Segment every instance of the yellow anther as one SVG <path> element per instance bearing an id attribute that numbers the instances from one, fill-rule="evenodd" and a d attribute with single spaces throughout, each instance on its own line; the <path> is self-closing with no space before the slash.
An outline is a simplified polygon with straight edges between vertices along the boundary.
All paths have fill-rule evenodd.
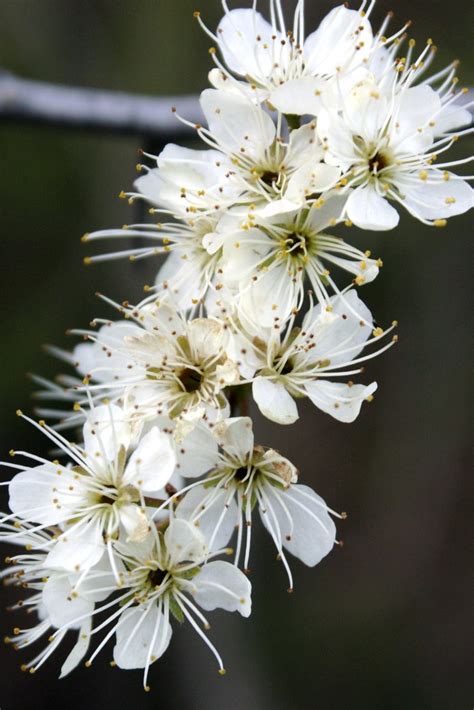
<path id="1" fill-rule="evenodd" d="M 92 262 L 92 258 L 88 256 L 87 256 L 83 258 L 83 264 L 86 265 L 90 265 Z"/>
<path id="2" fill-rule="evenodd" d="M 119 198 L 122 199 L 126 199 L 126 193 L 122 190 L 119 194 Z"/>
<path id="3" fill-rule="evenodd" d="M 428 173 L 426 170 L 422 170 L 421 172 L 420 170 L 419 176 L 421 180 L 426 181 L 428 178 Z"/>
<path id="4" fill-rule="evenodd" d="M 373 336 L 376 337 L 380 337 L 382 336 L 384 332 L 382 328 L 380 327 L 378 327 L 373 330 Z"/>
<path id="5" fill-rule="evenodd" d="M 447 223 L 447 220 L 445 219 L 438 219 L 433 222 L 433 225 L 438 228 L 442 228 L 446 227 Z"/>

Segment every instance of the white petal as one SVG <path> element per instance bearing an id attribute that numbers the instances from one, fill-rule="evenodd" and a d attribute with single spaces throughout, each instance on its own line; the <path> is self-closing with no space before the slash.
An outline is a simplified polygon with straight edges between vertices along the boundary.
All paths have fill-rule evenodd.
<path id="1" fill-rule="evenodd" d="M 190 490 L 176 508 L 176 517 L 185 520 L 194 525 L 204 537 L 208 547 L 212 550 L 221 550 L 227 546 L 234 532 L 236 526 L 239 522 L 237 505 L 235 501 L 235 496 L 229 497 L 229 491 L 203 485 Z"/>
<path id="2" fill-rule="evenodd" d="M 204 295 L 208 285 L 203 279 L 203 266 L 200 258 L 196 257 L 190 252 L 186 258 L 183 258 L 184 250 L 176 248 L 166 258 L 158 273 L 155 281 L 155 285 L 161 291 L 165 288 L 173 294 L 173 298 L 178 308 L 185 310 L 192 308 Z"/>
<path id="3" fill-rule="evenodd" d="M 276 132 L 276 128 L 270 116 L 244 96 L 238 96 L 225 92 L 207 88 L 201 95 L 201 106 L 208 122 L 210 131 L 225 151 L 239 155 L 245 153 L 255 157 L 264 156 L 266 150 L 273 142 Z"/>
<path id="4" fill-rule="evenodd" d="M 363 402 L 369 399 L 377 389 L 377 385 L 375 382 L 368 386 L 360 385 L 349 385 L 320 380 L 319 381 L 307 383 L 304 388 L 313 404 L 323 411 L 329 414 L 339 421 L 346 423 L 352 423 L 359 415 Z"/>
<path id="5" fill-rule="evenodd" d="M 45 464 L 22 472 L 14 476 L 9 486 L 9 506 L 12 512 L 24 519 L 47 525 L 54 525 L 68 518 L 73 511 L 83 502 L 83 491 L 81 491 L 80 482 L 75 481 L 74 472 L 69 469 L 51 464 Z M 69 488 L 74 485 L 77 495 L 72 495 Z"/>
<path id="6" fill-rule="evenodd" d="M 224 345 L 226 340 L 226 334 L 222 322 L 213 319 L 203 318 L 199 318 L 189 322 L 187 327 L 190 347 L 193 353 L 199 360 L 203 360 L 222 351 Z"/>
<path id="7" fill-rule="evenodd" d="M 337 182 L 340 176 L 340 168 L 322 163 L 316 163 L 303 166 L 296 171 L 289 180 L 287 189 L 285 193 L 286 198 L 291 201 L 296 202 L 298 199 L 302 201 L 307 197 L 316 193 L 321 193 L 332 188 Z"/>
<path id="8" fill-rule="evenodd" d="M 172 567 L 184 562 L 200 562 L 205 559 L 207 552 L 207 548 L 205 538 L 195 526 L 189 522 L 183 519 L 173 519 L 165 533 L 165 542 L 169 557 L 170 563 Z"/>
<path id="9" fill-rule="evenodd" d="M 253 397 L 261 413 L 269 419 L 277 423 L 287 425 L 294 423 L 299 417 L 297 407 L 294 400 L 282 383 L 272 381 L 264 377 L 258 377 L 253 381 L 252 390 Z"/>
<path id="10" fill-rule="evenodd" d="M 46 607 L 51 624 L 57 628 L 68 625 L 72 628 L 80 628 L 84 620 L 74 621 L 87 614 L 92 614 L 95 605 L 92 601 L 85 599 L 80 595 L 72 594 L 72 587 L 68 577 L 52 573 L 45 585 L 43 589 L 42 600 Z"/>
<path id="11" fill-rule="evenodd" d="M 125 610 L 120 619 L 116 634 L 116 644 L 114 648 L 114 660 L 118 667 L 125 669 L 145 668 L 148 659 L 153 661 L 161 657 L 168 647 L 172 633 L 169 618 L 160 611 L 156 603 L 152 603 L 150 607 L 140 606 Z"/>
<path id="12" fill-rule="evenodd" d="M 125 377 L 128 371 L 127 367 L 130 363 L 130 358 L 124 351 L 124 337 L 135 335 L 140 332 L 140 328 L 133 324 L 126 322 L 117 322 L 108 326 L 104 326 L 99 330 L 97 342 L 80 344 L 74 350 L 73 355 L 76 360 L 79 372 L 84 375 L 92 374 L 96 381 L 109 381 L 115 376 L 119 377 L 123 375 Z"/>
<path id="13" fill-rule="evenodd" d="M 266 271 L 259 273 L 258 279 L 245 289 L 240 295 L 238 306 L 243 316 L 251 322 L 264 327 L 273 327 L 276 320 L 285 321 L 297 305 L 303 274 L 299 274 L 295 281 L 288 273 L 286 265 L 283 261 L 282 263 Z"/>
<path id="14" fill-rule="evenodd" d="M 313 207 L 309 212 L 307 220 L 308 228 L 319 234 L 329 226 L 341 221 L 347 199 L 347 195 L 335 194 L 330 194 L 324 200 L 321 207 Z"/>
<path id="15" fill-rule="evenodd" d="M 89 649 L 91 637 L 92 619 L 88 618 L 82 625 L 79 631 L 78 640 L 64 662 L 61 668 L 60 678 L 62 679 L 68 675 L 77 667 L 84 657 Z"/>
<path id="16" fill-rule="evenodd" d="M 95 407 L 84 424 L 83 431 L 84 448 L 92 467 L 98 464 L 101 469 L 115 463 L 121 448 L 128 449 L 131 437 L 131 430 L 124 413 L 123 409 L 112 404 Z"/>
<path id="17" fill-rule="evenodd" d="M 456 178 L 453 174 L 447 173 L 450 179 L 446 180 L 441 177 L 438 171 L 429 174 L 427 182 L 420 181 L 418 185 L 411 183 L 404 192 L 406 196 L 402 203 L 412 210 L 414 214 L 426 219 L 432 220 L 450 217 L 464 213 L 473 207 L 473 189 L 467 182 Z M 438 180 L 430 183 L 430 180 Z M 403 190 L 403 183 L 400 188 Z"/>
<path id="18" fill-rule="evenodd" d="M 323 106 L 322 101 L 323 92 L 327 89 L 327 82 L 322 79 L 310 76 L 306 76 L 300 78 L 289 80 L 271 92 L 269 99 L 270 103 L 279 111 L 285 114 L 302 115 L 306 114 L 317 116 Z"/>
<path id="19" fill-rule="evenodd" d="M 130 458 L 123 476 L 123 482 L 127 485 L 134 485 L 145 491 L 153 491 L 164 487 L 173 474 L 176 464 L 176 455 L 169 435 L 160 431 L 157 427 L 153 427 L 142 439 Z"/>
<path id="20" fill-rule="evenodd" d="M 251 585 L 248 579 L 236 566 L 224 561 L 214 561 L 205 565 L 192 581 L 195 588 L 193 595 L 198 604 L 208 612 L 218 608 L 228 611 L 237 611 L 244 617 L 250 616 L 251 610 Z"/>
<path id="21" fill-rule="evenodd" d="M 110 560 L 108 555 L 104 555 L 101 559 L 78 584 L 80 577 L 77 573 L 69 575 L 69 579 L 75 590 L 82 598 L 94 602 L 104 601 L 115 589 L 117 585 L 115 574 L 111 567 Z M 115 558 L 115 565 L 118 571 L 124 570 L 123 564 L 118 558 Z"/>
<path id="22" fill-rule="evenodd" d="M 46 565 L 54 569 L 62 569 L 79 572 L 85 569 L 89 569 L 99 562 L 105 550 L 105 544 L 103 540 L 102 524 L 90 522 L 70 531 L 66 530 L 57 540 L 46 559 Z"/>
<path id="23" fill-rule="evenodd" d="M 214 428 L 214 433 L 219 444 L 234 458 L 242 462 L 246 462 L 249 456 L 253 452 L 254 446 L 254 436 L 253 432 L 252 421 L 250 417 L 235 417 L 226 420 L 218 424 Z"/>
<path id="24" fill-rule="evenodd" d="M 304 54 L 306 67 L 310 73 L 330 76 L 339 72 L 343 69 L 352 69 L 363 62 L 369 55 L 373 39 L 372 31 L 368 19 L 362 17 L 358 11 L 348 9 L 341 5 L 335 8 L 327 14 L 316 31 L 308 36 L 304 44 Z M 356 46 L 361 46 L 360 50 L 355 50 Z"/>
<path id="25" fill-rule="evenodd" d="M 439 94 L 426 84 L 409 88 L 401 94 L 397 107 L 397 119 L 396 124 L 391 133 L 391 144 L 397 152 L 408 153 L 417 153 L 428 149 L 433 141 L 433 129 L 428 125 L 431 120 L 442 109 Z"/>
<path id="26" fill-rule="evenodd" d="M 120 506 L 119 513 L 120 523 L 125 534 L 126 542 L 140 543 L 147 538 L 151 531 L 151 526 L 145 513 L 138 505 L 132 504 Z"/>
<path id="27" fill-rule="evenodd" d="M 269 484 L 264 488 L 270 500 L 270 505 L 264 514 L 260 509 L 261 518 L 267 529 L 273 528 L 285 549 L 309 566 L 315 566 L 330 552 L 334 545 L 336 533 L 334 522 L 327 512 L 325 502 L 310 487 L 302 485 L 294 485 L 285 491 L 278 490 Z"/>
<path id="28" fill-rule="evenodd" d="M 366 144 L 372 144 L 379 140 L 380 132 L 385 124 L 389 110 L 389 100 L 377 85 L 373 77 L 369 76 L 352 86 L 344 98 L 343 118 L 353 134 L 362 137 Z"/>
<path id="29" fill-rule="evenodd" d="M 203 475 L 216 465 L 219 459 L 217 442 L 209 428 L 203 425 L 198 425 L 193 428 L 176 447 L 177 451 L 177 458 L 180 474 L 185 477 L 196 478 Z"/>
<path id="30" fill-rule="evenodd" d="M 275 33 L 271 25 L 265 20 L 261 14 L 250 9 L 235 9 L 225 14 L 218 27 L 217 34 L 220 49 L 225 62 L 229 69 L 243 76 L 249 76 L 255 78 L 271 74 L 273 67 L 273 42 L 272 37 Z M 262 39 L 257 42 L 257 36 Z"/>
<path id="31" fill-rule="evenodd" d="M 329 360 L 331 365 L 337 365 L 356 358 L 362 350 L 373 329 L 373 320 L 371 312 L 358 296 L 355 289 L 330 299 L 331 312 L 317 306 L 307 313 L 303 322 L 303 330 L 308 333 L 313 333 L 315 346 L 309 353 L 303 353 L 301 357 L 306 361 L 315 362 Z M 300 357 L 296 355 L 296 363 Z"/>
<path id="32" fill-rule="evenodd" d="M 361 229 L 384 231 L 394 229 L 398 224 L 399 220 L 399 216 L 396 210 L 389 204 L 388 200 L 380 196 L 371 186 L 355 189 L 349 196 L 346 206 L 347 215 L 352 222 Z"/>
<path id="33" fill-rule="evenodd" d="M 434 131 L 437 136 L 466 127 L 472 126 L 472 114 L 467 108 L 463 108 L 456 104 L 452 104 L 442 109 L 442 112 L 434 119 L 435 123 Z"/>

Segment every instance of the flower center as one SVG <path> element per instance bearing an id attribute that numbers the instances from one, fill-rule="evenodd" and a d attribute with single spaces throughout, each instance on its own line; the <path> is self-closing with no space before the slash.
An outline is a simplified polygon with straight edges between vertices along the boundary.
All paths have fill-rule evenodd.
<path id="1" fill-rule="evenodd" d="M 263 183 L 269 187 L 273 187 L 274 183 L 278 182 L 279 177 L 279 173 L 274 171 L 266 170 L 260 174 L 259 178 Z"/>
<path id="2" fill-rule="evenodd" d="M 162 584 L 166 577 L 168 572 L 160 569 L 155 570 L 151 570 L 148 576 L 148 582 L 154 587 L 158 587 Z"/>
<path id="3" fill-rule="evenodd" d="M 249 467 L 243 466 L 234 471 L 234 476 L 235 480 L 242 482 L 248 475 L 249 471 Z"/>
<path id="4" fill-rule="evenodd" d="M 369 169 L 371 173 L 375 175 L 390 165 L 389 157 L 382 151 L 376 153 L 373 157 L 369 158 L 368 163 Z"/>
<path id="5" fill-rule="evenodd" d="M 178 377 L 184 389 L 187 393 L 191 393 L 195 392 L 200 389 L 203 379 L 202 373 L 196 370 L 189 368 L 185 368 Z"/>
<path id="6" fill-rule="evenodd" d="M 296 232 L 292 232 L 287 235 L 285 239 L 285 249 L 287 253 L 295 257 L 306 257 L 308 250 L 308 237 L 302 233 Z"/>

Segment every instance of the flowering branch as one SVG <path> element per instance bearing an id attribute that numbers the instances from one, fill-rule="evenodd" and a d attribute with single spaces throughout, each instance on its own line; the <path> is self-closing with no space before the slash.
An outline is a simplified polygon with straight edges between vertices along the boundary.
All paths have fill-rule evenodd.
<path id="1" fill-rule="evenodd" d="M 304 0 L 298 1 L 291 26 L 287 26 L 280 0 L 270 0 L 269 22 L 253 8 L 228 10 L 214 33 L 195 15 L 218 48 L 210 50 L 216 65 L 199 100 L 205 120 L 199 121 L 197 100 L 186 96 L 179 107 L 179 130 L 161 100 L 27 82 L 4 76 L 0 85 L 0 109 L 6 117 L 159 136 L 159 142 L 195 131 L 204 145 L 192 149 L 169 143 L 156 156 L 144 151 L 133 188 L 120 197 L 147 205 L 147 221 L 83 235 L 89 245 L 111 240 L 118 247 L 85 257 L 86 264 L 123 257 L 134 260 L 168 255 L 139 305 L 100 298 L 114 308 L 118 319 L 95 318 L 88 329 L 71 331 L 84 339 L 71 352 L 50 348 L 75 371 L 52 382 L 37 376 L 40 422 L 18 413 L 53 443 L 60 457 L 52 461 L 24 451 L 10 451 L 15 460 L 2 463 L 15 474 L 8 482 L 10 513 L 0 514 L 0 539 L 25 546 L 26 553 L 9 558 L 5 582 L 34 591 L 23 603 L 40 617 L 36 626 L 14 629 L 7 642 L 24 649 L 46 633 L 50 643 L 23 667 L 35 673 L 72 630 L 79 638 L 60 670 L 64 677 L 85 657 L 87 667 L 114 637 L 113 664 L 123 669 L 142 668 L 144 690 L 149 690 L 149 667 L 167 651 L 175 623 L 189 623 L 214 655 L 221 675 L 226 669 L 210 637 L 206 613 L 218 608 L 247 617 L 251 614 L 251 556 L 254 522 L 258 517 L 271 538 L 292 592 L 294 584 L 289 555 L 314 568 L 339 543 L 334 520 L 347 517 L 329 507 L 285 456 L 256 440 L 248 410 L 249 394 L 262 416 L 279 425 L 297 424 L 302 398 L 340 423 L 351 424 L 379 387 L 364 377 L 365 363 L 397 343 L 396 320 L 384 331 L 357 292 L 378 277 L 384 262 L 331 231 L 351 227 L 382 233 L 397 228 L 402 208 L 425 225 L 439 227 L 473 207 L 472 175 L 452 171 L 473 161 L 472 157 L 452 159 L 447 154 L 452 145 L 472 131 L 471 102 L 457 85 L 457 61 L 426 77 L 436 52 L 431 39 L 418 49 L 403 27 L 389 35 L 390 13 L 376 32 L 369 19 L 375 2 L 364 0 L 358 11 L 342 6 L 333 9 L 314 33 L 305 35 Z M 71 442 L 62 431 L 81 426 L 80 441 Z M 101 641 L 88 648 L 98 632 L 106 630 Z"/>

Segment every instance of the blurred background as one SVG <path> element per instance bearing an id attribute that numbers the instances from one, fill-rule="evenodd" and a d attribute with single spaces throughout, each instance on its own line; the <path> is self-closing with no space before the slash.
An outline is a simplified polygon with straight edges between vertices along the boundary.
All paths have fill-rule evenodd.
<path id="1" fill-rule="evenodd" d="M 386 265 L 378 280 L 360 291 L 382 325 L 399 318 L 400 345 L 368 365 L 366 378 L 379 380 L 379 393 L 353 426 L 342 425 L 310 406 L 302 407 L 301 424 L 288 429 L 269 424 L 254 412 L 259 442 L 276 446 L 301 469 L 301 479 L 314 487 L 336 509 L 349 511 L 349 519 L 338 526 L 345 545 L 312 570 L 294 560 L 295 592 L 289 597 L 284 571 L 263 531 L 253 554 L 254 613 L 249 621 L 216 611 L 212 637 L 224 657 L 228 674 L 219 678 L 212 657 L 199 639 L 185 627 L 176 629 L 170 650 L 152 669 L 150 695 L 142 693 L 140 672 L 122 672 L 109 668 L 107 651 L 88 669 L 81 668 L 69 679 L 57 681 L 61 650 L 36 676 L 22 675 L 19 664 L 34 654 L 1 647 L 0 708 L 15 709 L 126 707 L 228 710 L 466 710 L 472 707 L 472 586 L 470 543 L 472 533 L 470 348 L 471 216 L 454 217 L 445 230 L 433 230 L 403 216 L 399 230 L 381 235 L 351 231 L 353 242 L 381 257 Z M 0 457 L 19 447 L 45 453 L 42 436 L 13 415 L 17 406 L 30 412 L 32 386 L 24 376 L 29 371 L 52 377 L 60 367 L 40 351 L 44 342 L 72 348 L 65 329 L 86 326 L 93 316 L 113 316 L 94 296 L 97 289 L 119 300 L 138 300 L 158 265 L 150 260 L 138 267 L 125 262 L 83 267 L 84 247 L 79 240 L 83 232 L 131 222 L 134 209 L 116 198 L 120 190 L 131 187 L 138 148 L 148 145 L 146 136 L 123 137 L 91 132 L 0 122 L 1 311 Z M 209 41 L 192 18 L 195 0 L 2 0 L 0 8 L 0 67 L 26 78 L 155 95 L 199 92 L 207 83 Z M 472 3 L 454 0 L 449 5 L 413 0 L 380 0 L 375 16 L 380 22 L 386 10 L 395 9 L 397 26 L 412 18 L 414 35 L 422 42 L 429 36 L 439 45 L 438 68 L 459 56 L 462 84 L 474 86 L 471 46 Z M 203 0 L 200 8 L 206 22 L 214 29 L 221 13 L 219 0 Z M 309 28 L 337 3 L 308 1 Z M 24 620 L 2 610 L 0 626 L 3 635 Z M 472 141 L 463 140 L 459 153 L 472 153 Z M 14 598 L 8 591 L 3 594 L 2 608 Z"/>

